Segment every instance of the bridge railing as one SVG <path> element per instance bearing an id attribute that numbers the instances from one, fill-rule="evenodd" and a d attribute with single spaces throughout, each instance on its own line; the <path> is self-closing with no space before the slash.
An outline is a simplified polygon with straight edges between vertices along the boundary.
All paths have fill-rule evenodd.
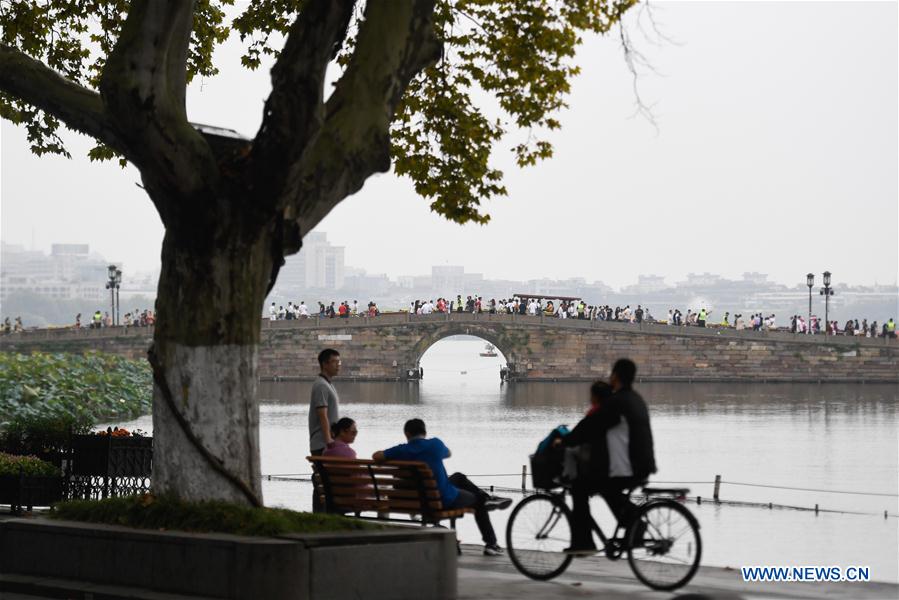
<path id="1" fill-rule="evenodd" d="M 316 315 L 304 319 L 271 321 L 262 318 L 262 330 L 327 329 L 342 329 L 410 325 L 442 322 L 515 325 L 525 327 L 541 326 L 562 329 L 587 330 L 596 329 L 621 333 L 708 338 L 720 338 L 766 342 L 784 342 L 813 345 L 828 345 L 849 350 L 856 347 L 884 347 L 899 348 L 896 339 L 838 335 L 834 336 L 793 334 L 788 331 L 756 331 L 716 327 L 675 326 L 656 323 L 636 323 L 579 319 L 560 319 L 552 316 L 536 315 L 473 313 L 435 313 L 420 315 L 401 312 L 397 313 L 384 313 L 374 317 L 363 316 L 327 318 Z M 150 326 L 115 326 L 96 329 L 67 327 L 34 329 L 0 335 L 0 346 L 20 342 L 63 341 L 128 337 L 152 337 L 154 328 Z"/>

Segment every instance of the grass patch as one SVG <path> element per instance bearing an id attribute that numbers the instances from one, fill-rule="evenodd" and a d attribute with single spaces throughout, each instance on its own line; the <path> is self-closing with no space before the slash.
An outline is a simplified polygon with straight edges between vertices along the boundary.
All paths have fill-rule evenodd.
<path id="1" fill-rule="evenodd" d="M 256 508 L 216 501 L 188 502 L 169 497 L 148 494 L 118 498 L 110 498 L 98 501 L 82 500 L 69 501 L 57 504 L 49 515 L 54 519 L 110 524 L 142 529 L 169 530 L 203 533 L 222 533 L 251 536 L 272 536 L 293 533 L 316 533 L 386 529 L 382 525 L 330 514 L 308 513 L 275 508 Z"/>

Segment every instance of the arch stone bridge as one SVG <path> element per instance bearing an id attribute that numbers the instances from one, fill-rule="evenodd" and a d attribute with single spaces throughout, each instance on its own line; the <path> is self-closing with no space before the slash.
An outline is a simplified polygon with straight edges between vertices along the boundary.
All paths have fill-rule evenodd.
<path id="1" fill-rule="evenodd" d="M 625 356 L 638 362 L 638 378 L 647 381 L 862 382 L 899 383 L 899 345 L 898 340 L 794 335 L 789 333 L 742 331 L 552 318 L 525 315 L 453 314 L 410 315 L 403 313 L 364 317 L 263 322 L 259 355 L 260 379 L 313 378 L 317 372 L 316 354 L 325 347 L 335 347 L 344 358 L 341 377 L 362 380 L 400 380 L 417 378 L 419 362 L 426 350 L 437 341 L 452 335 L 473 335 L 492 343 L 506 358 L 513 380 L 543 381 L 588 380 L 607 376 L 614 360 Z M 52 329 L 34 330 L 0 336 L 0 351 L 81 352 L 95 349 L 136 358 L 144 357 L 152 339 L 152 327 L 115 327 L 96 330 Z"/>

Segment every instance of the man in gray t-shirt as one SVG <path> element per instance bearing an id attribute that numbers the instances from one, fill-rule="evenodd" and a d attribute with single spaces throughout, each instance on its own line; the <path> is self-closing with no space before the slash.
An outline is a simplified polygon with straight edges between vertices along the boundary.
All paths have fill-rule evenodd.
<path id="1" fill-rule="evenodd" d="M 331 435 L 331 425 L 339 419 L 339 398 L 337 392 L 332 383 L 332 379 L 339 373 L 341 363 L 339 353 L 332 349 L 324 349 L 319 355 L 320 372 L 311 389 L 310 405 L 308 421 L 309 425 L 310 447 L 311 454 L 316 456 L 321 455 L 324 449 L 333 441 Z M 320 512 L 322 508 L 317 495 L 313 494 L 313 512 Z"/>

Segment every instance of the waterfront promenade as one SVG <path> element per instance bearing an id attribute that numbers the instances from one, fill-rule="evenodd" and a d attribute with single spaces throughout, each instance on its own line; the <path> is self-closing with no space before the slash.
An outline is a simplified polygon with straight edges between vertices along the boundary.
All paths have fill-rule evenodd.
<path id="1" fill-rule="evenodd" d="M 689 585 L 675 592 L 658 592 L 645 587 L 634 577 L 625 559 L 614 562 L 601 557 L 574 560 L 563 575 L 549 582 L 541 582 L 528 579 L 518 572 L 507 558 L 483 557 L 478 546 L 463 545 L 463 553 L 458 562 L 458 587 L 460 600 L 541 600 L 553 598 L 601 598 L 605 600 L 678 598 L 694 600 L 706 599 L 725 600 L 789 599 L 878 600 L 899 598 L 899 585 L 881 582 L 853 583 L 743 583 L 739 568 L 701 567 Z"/>
<path id="2" fill-rule="evenodd" d="M 658 592 L 645 587 L 634 577 L 625 560 L 613 562 L 601 557 L 575 560 L 562 576 L 547 582 L 536 581 L 526 578 L 516 570 L 507 557 L 484 557 L 479 546 L 463 545 L 458 562 L 458 600 L 534 600 L 592 598 L 608 600 L 644 600 L 678 598 L 685 600 L 784 600 L 788 599 L 805 600 L 824 598 L 831 600 L 881 600 L 899 598 L 899 585 L 881 582 L 849 583 L 747 583 L 742 581 L 739 570 L 714 567 L 701 567 L 689 585 L 674 592 Z M 0 579 L 0 600 L 35 600 L 66 597 L 124 597 L 136 600 L 174 600 L 183 596 L 151 592 L 141 589 L 73 582 L 69 580 L 4 574 Z"/>

